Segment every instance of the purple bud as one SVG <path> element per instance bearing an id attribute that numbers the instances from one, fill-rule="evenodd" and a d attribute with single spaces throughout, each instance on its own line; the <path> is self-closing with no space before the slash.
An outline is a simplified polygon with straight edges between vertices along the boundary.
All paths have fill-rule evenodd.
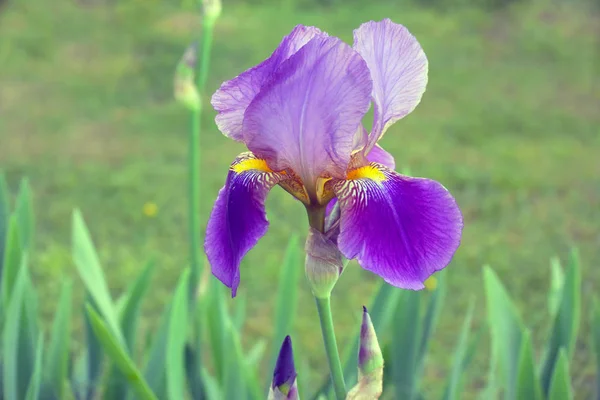
<path id="1" fill-rule="evenodd" d="M 279 354 L 275 367 L 272 387 L 279 387 L 286 384 L 290 386 L 295 381 L 297 373 L 296 373 L 293 356 L 292 342 L 289 334 L 284 340 L 281 348 Z"/>
<path id="2" fill-rule="evenodd" d="M 296 378 L 297 374 L 295 369 L 293 355 L 292 344 L 290 336 L 286 336 L 281 347 L 274 371 L 273 379 L 268 398 L 270 400 L 298 400 L 298 393 L 296 383 Z"/>
<path id="3" fill-rule="evenodd" d="M 349 393 L 347 399 L 351 400 L 368 399 L 378 399 L 382 392 L 383 378 L 383 366 L 384 362 L 382 354 L 372 322 L 366 307 L 363 306 L 363 317 L 360 336 L 360 345 L 358 359 L 358 364 L 359 376 L 358 383 Z"/>

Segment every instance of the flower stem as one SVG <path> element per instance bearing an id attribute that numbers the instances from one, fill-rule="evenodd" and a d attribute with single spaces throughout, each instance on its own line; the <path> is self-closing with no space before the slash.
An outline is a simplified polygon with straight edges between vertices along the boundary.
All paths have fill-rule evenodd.
<path id="1" fill-rule="evenodd" d="M 188 174 L 189 184 L 189 238 L 191 271 L 190 288 L 190 293 L 193 297 L 199 281 L 202 270 L 199 248 L 200 244 L 200 171 L 201 167 L 200 160 L 200 149 L 201 119 L 202 107 L 193 111 L 191 115 L 191 126 L 189 140 L 189 170 Z M 214 23 L 213 19 L 208 18 L 204 20 L 201 45 L 201 56 L 199 66 L 197 73 L 197 86 L 201 95 L 203 94 L 209 71 Z"/>
<path id="2" fill-rule="evenodd" d="M 335 392 L 336 398 L 339 400 L 345 399 L 347 393 L 338 349 L 336 341 L 332 316 L 330 302 L 330 297 L 324 298 L 315 298 L 319 315 L 324 343 L 329 364 L 331 377 Z"/>

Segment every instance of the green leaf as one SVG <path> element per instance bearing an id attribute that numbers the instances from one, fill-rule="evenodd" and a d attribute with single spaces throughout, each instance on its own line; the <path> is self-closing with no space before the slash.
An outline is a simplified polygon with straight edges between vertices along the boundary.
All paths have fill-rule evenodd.
<path id="1" fill-rule="evenodd" d="M 564 349 L 560 349 L 559 353 L 551 380 L 548 396 L 548 400 L 573 400 L 573 395 L 570 378 L 567 353 Z"/>
<path id="2" fill-rule="evenodd" d="M 284 339 L 287 335 L 292 333 L 292 328 L 297 309 L 299 281 L 302 269 L 301 256 L 298 250 L 298 236 L 292 235 L 288 242 L 284 257 L 280 274 L 275 313 L 275 326 L 274 335 L 271 341 L 270 358 L 268 371 L 272 371 L 274 367 L 279 352 L 279 348 Z M 271 380 L 270 376 L 268 384 Z"/>
<path id="3" fill-rule="evenodd" d="M 206 399 L 206 389 L 202 380 L 201 366 L 201 353 L 195 348 L 188 344 L 185 348 L 185 370 L 191 399 Z"/>
<path id="4" fill-rule="evenodd" d="M 533 350 L 531 340 L 531 335 L 529 331 L 525 329 L 522 339 L 522 344 L 520 352 L 517 380 L 516 397 L 517 400 L 541 400 L 542 398 L 541 386 L 537 376 Z"/>
<path id="5" fill-rule="evenodd" d="M 203 367 L 201 370 L 201 376 L 204 386 L 206 389 L 206 395 L 208 400 L 220 400 L 224 398 L 223 396 L 217 380 Z"/>
<path id="6" fill-rule="evenodd" d="M 227 334 L 225 325 L 225 321 L 228 317 L 224 304 L 225 304 L 226 298 L 222 284 L 217 279 L 211 279 L 206 300 L 207 307 L 205 308 L 207 319 L 207 325 L 208 335 L 216 379 L 222 384 L 224 384 L 226 352 L 224 342 Z"/>
<path id="7" fill-rule="evenodd" d="M 169 321 L 167 348 L 166 359 L 168 367 L 166 370 L 167 388 L 168 398 L 171 400 L 180 400 L 185 398 L 185 359 L 184 361 L 187 329 L 188 302 L 187 295 L 189 275 L 189 270 L 185 270 L 180 278 L 173 300 Z"/>
<path id="8" fill-rule="evenodd" d="M 92 400 L 97 398 L 96 393 L 99 388 L 99 383 L 102 372 L 103 356 L 102 348 L 93 331 L 90 319 L 86 311 L 84 305 L 83 309 L 85 340 L 86 345 L 83 352 L 78 358 L 75 363 L 71 378 L 71 386 L 77 400 Z M 84 304 L 92 306 L 98 312 L 89 293 L 86 293 Z"/>
<path id="9" fill-rule="evenodd" d="M 73 256 L 74 262 L 87 290 L 92 298 L 100 313 L 104 318 L 112 334 L 121 345 L 125 345 L 125 340 L 120 329 L 117 316 L 111 299 L 105 278 L 88 230 L 79 210 L 75 210 L 73 214 L 72 228 Z"/>
<path id="10" fill-rule="evenodd" d="M 454 400 L 460 398 L 461 383 L 462 377 L 468 363 L 467 359 L 469 356 L 469 339 L 473 313 L 474 309 L 474 301 L 471 301 L 464 321 L 457 346 L 454 353 L 454 358 L 447 385 L 442 399 L 445 400 Z"/>
<path id="11" fill-rule="evenodd" d="M 14 291 L 15 281 L 19 272 L 19 267 L 21 264 L 22 253 L 19 235 L 18 222 L 16 215 L 12 215 L 9 220 L 8 228 L 2 273 L 2 303 L 7 307 L 10 302 L 12 289 Z"/>
<path id="12" fill-rule="evenodd" d="M 224 388 L 225 399 L 245 400 L 248 394 L 247 390 L 246 381 L 251 384 L 251 379 L 246 379 L 252 372 L 245 366 L 245 362 L 238 333 L 233 327 L 232 321 L 229 319 L 228 315 L 224 315 L 223 318 L 226 335 L 225 341 L 224 354 L 225 355 Z M 255 383 L 260 382 L 256 378 Z"/>
<path id="13" fill-rule="evenodd" d="M 141 304 L 143 297 L 149 286 L 152 274 L 154 270 L 154 262 L 148 262 L 142 272 L 137 278 L 132 285 L 128 287 L 127 292 L 118 300 L 117 307 L 119 316 L 120 324 L 130 356 L 134 357 L 135 353 L 136 343 L 137 329 Z M 115 398 L 123 399 L 127 398 L 128 389 L 126 377 L 114 366 L 109 369 L 105 396 L 108 398 Z"/>
<path id="14" fill-rule="evenodd" d="M 17 217 L 22 248 L 24 250 L 28 250 L 31 248 L 33 241 L 34 223 L 34 218 L 33 207 L 31 197 L 31 192 L 28 180 L 25 177 L 21 182 L 15 205 L 15 214 Z"/>
<path id="15" fill-rule="evenodd" d="M 9 192 L 4 173 L 0 170 L 0 272 L 2 271 L 6 242 L 8 231 L 8 225 L 10 214 Z"/>
<path id="16" fill-rule="evenodd" d="M 136 345 L 137 330 L 139 319 L 141 304 L 148 289 L 155 269 L 155 265 L 152 261 L 147 263 L 141 274 L 137 278 L 129 288 L 123 300 L 123 306 L 120 313 L 120 324 L 127 347 L 133 356 Z"/>
<path id="17" fill-rule="evenodd" d="M 246 297 L 242 294 L 237 296 L 234 306 L 234 311 L 233 320 L 234 328 L 239 331 L 243 329 L 244 321 L 245 323 L 247 304 Z"/>
<path id="18" fill-rule="evenodd" d="M 396 398 L 410 400 L 415 399 L 419 383 L 416 375 L 417 369 L 417 358 L 422 336 L 422 325 L 420 322 L 420 302 L 421 296 L 419 292 L 413 291 L 403 291 L 396 312 L 396 316 L 394 321 L 392 346 L 391 373 L 395 387 L 396 393 Z"/>
<path id="19" fill-rule="evenodd" d="M 546 395 L 550 387 L 551 378 L 554 374 L 553 371 L 561 348 L 565 348 L 567 357 L 571 356 L 573 352 L 580 324 L 581 302 L 581 279 L 578 254 L 574 249 L 571 254 L 570 267 L 567 272 L 562 290 L 562 297 L 556 315 L 547 347 L 541 374 L 542 389 Z"/>
<path id="20" fill-rule="evenodd" d="M 550 288 L 548 296 L 548 305 L 550 314 L 553 318 L 556 314 L 561 300 L 562 294 L 562 288 L 564 284 L 564 273 L 559 259 L 555 257 L 550 260 L 551 266 L 551 277 Z"/>
<path id="21" fill-rule="evenodd" d="M 144 376 L 153 391 L 161 399 L 167 398 L 166 387 L 166 380 L 165 369 L 169 326 L 172 304 L 170 303 L 165 306 L 160 322 L 149 351 L 144 372 Z"/>
<path id="22" fill-rule="evenodd" d="M 27 282 L 27 272 L 26 259 L 24 259 L 23 264 L 19 270 L 16 279 L 13 289 L 13 293 L 9 302 L 7 312 L 2 338 L 3 371 L 3 398 L 9 400 L 22 399 L 25 395 L 30 377 L 26 377 L 20 376 L 23 370 L 20 364 L 23 361 L 19 353 L 19 343 L 21 339 L 21 324 L 25 317 L 23 314 L 24 307 L 23 306 Z"/>
<path id="23" fill-rule="evenodd" d="M 64 398 L 63 389 L 68 376 L 70 332 L 72 291 L 72 285 L 70 279 L 63 283 L 57 311 L 52 328 L 52 334 L 48 351 L 48 356 L 45 366 L 45 370 L 48 380 L 53 387 L 55 396 L 60 399 Z"/>
<path id="24" fill-rule="evenodd" d="M 424 368 L 425 357 L 427 352 L 429 341 L 437 323 L 441 308 L 442 303 L 446 293 L 445 273 L 442 271 L 436 275 L 438 283 L 436 288 L 431 295 L 423 321 L 423 329 L 420 343 L 419 352 L 417 356 L 418 380 L 422 375 Z"/>
<path id="25" fill-rule="evenodd" d="M 592 314 L 591 328 L 592 332 L 592 341 L 594 346 L 596 362 L 597 384 L 597 393 L 600 394 L 600 303 L 598 299 L 594 299 Z"/>
<path id="26" fill-rule="evenodd" d="M 490 267 L 486 266 L 484 269 L 484 278 L 488 320 L 488 324 L 490 329 L 492 344 L 492 359 L 497 360 L 503 384 L 506 399 L 514 399 L 517 380 L 517 375 L 522 338 L 523 324 L 511 299 L 508 293 L 497 276 Z"/>
<path id="27" fill-rule="evenodd" d="M 139 371 L 131 359 L 128 355 L 126 350 L 120 342 L 115 338 L 113 334 L 107 326 L 102 320 L 99 314 L 89 304 L 87 307 L 87 313 L 89 317 L 93 331 L 100 342 L 105 352 L 127 378 L 128 382 L 141 400 L 157 400 L 157 398 L 151 390 Z"/>
<path id="28" fill-rule="evenodd" d="M 34 369 L 28 388 L 26 396 L 26 400 L 38 400 L 40 391 L 42 373 L 43 357 L 43 350 L 44 344 L 43 335 L 44 334 L 40 333 L 38 339 L 36 349 L 35 364 Z"/>

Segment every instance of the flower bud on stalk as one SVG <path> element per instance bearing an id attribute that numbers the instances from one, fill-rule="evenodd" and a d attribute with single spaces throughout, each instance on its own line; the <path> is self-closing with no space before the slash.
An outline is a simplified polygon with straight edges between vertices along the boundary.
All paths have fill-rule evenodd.
<path id="1" fill-rule="evenodd" d="M 209 23 L 213 23 L 218 19 L 221 14 L 222 10 L 222 5 L 220 0 L 202 0 L 203 9 L 203 13 L 205 20 Z"/>
<path id="2" fill-rule="evenodd" d="M 383 383 L 383 368 L 384 362 L 383 357 L 370 316 L 367 311 L 366 307 L 363 307 L 363 319 L 361 327 L 360 344 L 358 359 L 358 384 L 350 390 L 346 400 L 369 400 L 378 399 L 382 393 Z"/>
<path id="3" fill-rule="evenodd" d="M 268 400 L 297 400 L 299 399 L 296 381 L 297 374 L 295 369 L 291 338 L 287 335 L 283 343 L 275 366 L 273 378 L 268 397 Z"/>
<path id="4" fill-rule="evenodd" d="M 313 228 L 310 229 L 305 246 L 306 257 L 305 262 L 305 270 L 307 278 L 313 294 L 316 298 L 328 298 L 343 270 L 344 264 L 344 259 L 336 244 L 324 234 Z"/>
<path id="5" fill-rule="evenodd" d="M 201 98 L 195 82 L 195 71 L 198 57 L 197 44 L 193 42 L 185 51 L 176 68 L 174 80 L 174 98 L 190 110 L 197 111 L 201 109 Z"/>

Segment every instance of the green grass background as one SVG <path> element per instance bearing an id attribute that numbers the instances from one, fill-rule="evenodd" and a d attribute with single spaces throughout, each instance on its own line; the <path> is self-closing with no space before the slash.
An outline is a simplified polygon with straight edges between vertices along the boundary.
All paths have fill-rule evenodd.
<path id="1" fill-rule="evenodd" d="M 412 175 L 439 179 L 456 197 L 466 218 L 462 244 L 447 272 L 450 288 L 427 367 L 425 394 L 439 390 L 468 302 L 472 296 L 478 300 L 476 327 L 484 323 L 481 266 L 492 264 L 509 288 L 538 341 L 545 338 L 549 319 L 546 305 L 550 256 L 566 257 L 572 244 L 580 247 L 584 280 L 584 308 L 600 287 L 600 28 L 600 15 L 578 2 L 519 3 L 495 12 L 472 6 L 427 8 L 406 2 L 341 2 L 332 7 L 305 4 L 293 10 L 274 3 L 225 2 L 223 15 L 216 27 L 214 53 L 203 115 L 201 212 L 203 227 L 230 163 L 243 147 L 221 135 L 214 124 L 208 96 L 223 82 L 268 56 L 283 36 L 299 23 L 317 26 L 350 42 L 353 30 L 363 21 L 388 17 L 407 26 L 420 41 L 430 61 L 429 86 L 421 104 L 413 113 L 392 127 L 381 144 L 395 156 L 399 168 L 409 168 Z M 70 258 L 70 210 L 81 207 L 96 243 L 113 294 L 120 294 L 151 256 L 158 261 L 158 273 L 145 306 L 144 327 L 151 328 L 174 289 L 175 283 L 187 260 L 186 197 L 186 161 L 189 114 L 172 100 L 173 70 L 184 49 L 199 33 L 199 19 L 192 4 L 156 0 L 10 0 L 0 10 L 0 168 L 6 172 L 12 191 L 21 177 L 28 176 L 34 189 L 38 227 L 33 267 L 44 316 L 50 321 L 62 280 L 76 274 Z M 285 244 L 292 232 L 304 237 L 308 225 L 301 205 L 277 187 L 267 201 L 271 230 L 247 256 L 242 265 L 240 293 L 249 301 L 243 339 L 248 344 L 270 336 L 277 281 Z M 367 303 L 379 279 L 351 262 L 335 290 L 333 304 L 338 336 L 342 344 L 357 331 L 361 305 Z M 294 335 L 314 372 L 323 374 L 326 367 L 315 307 L 306 285 L 303 281 Z M 579 341 L 574 380 L 578 395 L 583 399 L 593 385 L 590 349 L 586 333 Z M 482 386 L 486 352 L 482 349 L 467 381 L 471 392 Z M 159 206 L 157 217 L 147 218 L 141 211 L 147 201 Z"/>

